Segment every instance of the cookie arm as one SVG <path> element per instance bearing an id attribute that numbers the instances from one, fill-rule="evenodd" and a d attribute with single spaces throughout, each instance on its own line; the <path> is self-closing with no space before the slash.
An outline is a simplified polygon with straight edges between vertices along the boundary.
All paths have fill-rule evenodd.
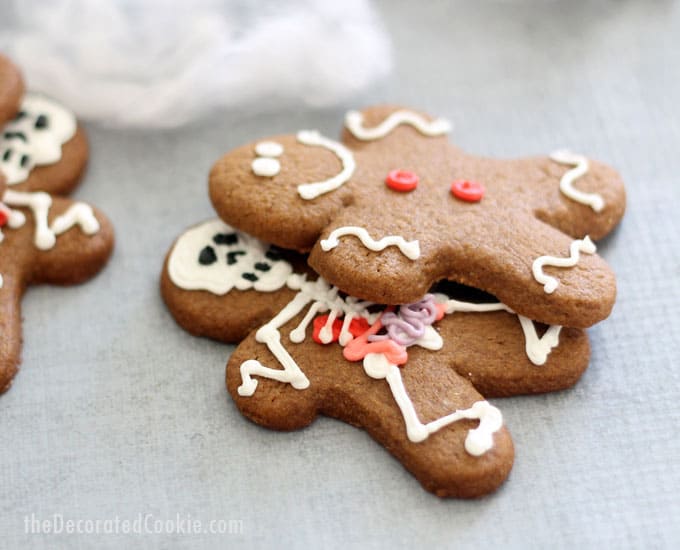
<path id="1" fill-rule="evenodd" d="M 531 206 L 534 214 L 537 218 L 567 234 L 573 238 L 582 238 L 588 234 L 593 240 L 598 240 L 610 233 L 622 219 L 626 205 L 626 194 L 621 176 L 612 167 L 570 150 L 562 149 L 542 157 L 515 160 L 493 161 L 487 160 L 488 163 L 494 163 L 498 172 L 513 175 L 508 178 L 521 182 L 522 202 Z"/>
<path id="2" fill-rule="evenodd" d="M 92 277 L 101 270 L 110 257 L 114 242 L 113 228 L 110 222 L 101 211 L 83 203 L 77 203 L 69 199 L 54 197 L 48 218 L 50 227 L 59 227 L 53 247 L 45 250 L 39 250 L 33 245 L 26 245 L 32 252 L 32 258 L 25 267 L 27 280 L 30 284 L 45 283 L 63 285 L 80 283 Z M 27 225 L 30 229 L 33 225 L 32 216 L 29 212 Z"/>
<path id="3" fill-rule="evenodd" d="M 310 254 L 309 263 L 323 277 L 353 296 L 383 303 L 406 303 L 420 299 L 439 280 L 448 279 L 489 292 L 511 308 L 532 319 L 551 324 L 584 328 L 608 317 L 615 299 L 616 289 L 614 276 L 607 264 L 593 252 L 594 244 L 584 240 L 581 244 L 530 215 L 518 219 L 514 212 L 500 212 L 495 216 L 459 215 L 449 234 L 443 226 L 437 233 L 429 228 L 427 220 L 414 224 L 423 230 L 402 235 L 407 243 L 418 239 L 420 254 L 416 260 L 407 257 L 396 245 L 380 250 L 369 250 L 358 236 L 345 236 L 339 246 L 324 250 L 322 243 L 331 240 L 332 232 L 348 220 L 341 217 L 336 225 L 329 227 Z M 347 266 L 356 266 L 351 277 L 347 277 Z"/>
<path id="4" fill-rule="evenodd" d="M 21 319 L 20 302 L 23 291 L 23 285 L 20 279 L 12 269 L 11 265 L 0 256 L 0 273 L 2 277 L 2 287 L 0 287 L 0 394 L 8 389 L 20 363 L 21 343 L 22 339 L 21 330 Z"/>

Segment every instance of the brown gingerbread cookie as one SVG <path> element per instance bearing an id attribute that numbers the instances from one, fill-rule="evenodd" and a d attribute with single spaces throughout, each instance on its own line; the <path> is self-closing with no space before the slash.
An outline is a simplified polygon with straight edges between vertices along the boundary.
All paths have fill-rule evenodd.
<path id="1" fill-rule="evenodd" d="M 40 188 L 42 177 L 34 178 L 29 163 L 27 176 L 20 182 L 9 186 L 3 171 L 6 165 L 0 165 L 0 306 L 2 313 L 0 320 L 0 394 L 8 389 L 20 363 L 21 341 L 21 321 L 20 302 L 22 296 L 28 285 L 45 283 L 61 285 L 80 283 L 95 275 L 105 264 L 111 253 L 114 240 L 111 224 L 102 213 L 86 204 L 55 196 Z M 46 183 L 46 190 L 58 189 L 61 193 L 75 183 L 64 178 L 59 180 L 60 175 L 75 173 L 82 170 L 85 162 L 67 155 L 59 156 L 52 155 L 53 165 L 35 168 L 53 175 L 56 179 Z M 32 138 L 26 141 L 10 136 L 7 140 L 23 144 L 33 142 Z M 61 114 L 53 110 L 48 123 L 61 119 Z M 24 117 L 34 119 L 35 113 Z M 12 148 L 13 154 L 22 149 Z M 65 166 L 74 162 L 77 166 Z M 46 141 L 38 139 L 43 145 Z"/>
<path id="2" fill-rule="evenodd" d="M 43 191 L 61 195 L 69 193 L 76 187 L 84 174 L 88 158 L 88 146 L 85 132 L 72 113 L 57 102 L 43 95 L 28 92 L 21 99 L 18 110 L 12 119 L 4 124 L 0 138 L 0 170 L 4 175 L 9 188 L 25 191 Z"/>
<path id="3" fill-rule="evenodd" d="M 551 324 L 586 327 L 608 316 L 617 292 L 613 273 L 596 253 L 592 241 L 609 233 L 623 216 L 626 196 L 619 176 L 612 168 L 562 150 L 548 157 L 519 160 L 496 160 L 472 156 L 449 144 L 444 134 L 450 129 L 446 121 L 404 109 L 386 106 L 348 113 L 341 143 L 328 139 L 313 131 L 302 131 L 295 135 L 273 137 L 243 146 L 224 156 L 213 167 L 210 178 L 210 197 L 220 217 L 235 227 L 281 247 L 311 252 L 309 263 L 321 276 L 351 295 L 382 303 L 407 303 L 416 300 L 441 278 L 486 290 L 523 315 Z"/>
<path id="4" fill-rule="evenodd" d="M 24 83 L 20 72 L 16 66 L 5 56 L 0 53 L 0 125 L 6 121 L 14 117 L 19 107 L 19 103 L 24 91 Z"/>
<path id="5" fill-rule="evenodd" d="M 415 304 L 392 307 L 374 305 L 346 295 L 297 265 L 288 257 L 248 235 L 233 230 L 221 220 L 210 220 L 188 230 L 177 240 L 166 257 L 161 284 L 166 303 L 179 324 L 192 333 L 232 342 L 254 329 L 237 348 L 227 365 L 227 386 L 241 412 L 259 424 L 279 430 L 298 429 L 311 423 L 317 414 L 329 415 L 365 429 L 403 463 L 428 489 L 441 496 L 473 497 L 492 491 L 506 478 L 513 460 L 513 447 L 499 411 L 481 397 L 553 391 L 573 385 L 585 369 L 589 358 L 588 340 L 583 330 L 540 326 L 489 296 L 444 282 Z"/>

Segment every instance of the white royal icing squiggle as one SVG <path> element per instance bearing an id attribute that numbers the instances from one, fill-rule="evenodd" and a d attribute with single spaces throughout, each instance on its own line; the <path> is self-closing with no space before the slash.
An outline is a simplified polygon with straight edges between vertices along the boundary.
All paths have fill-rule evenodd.
<path id="1" fill-rule="evenodd" d="M 70 206 L 66 212 L 54 219 L 51 225 L 48 224 L 48 213 L 53 201 L 49 194 L 42 192 L 21 192 L 6 190 L 2 200 L 9 206 L 20 207 L 28 207 L 33 213 L 35 228 L 34 244 L 41 250 L 51 249 L 56 244 L 56 237 L 77 224 L 85 234 L 91 235 L 99 231 L 100 226 L 90 206 L 83 203 L 76 203 Z M 25 222 L 25 216 L 20 212 L 14 212 L 9 221 L 10 227 L 21 227 Z"/>
<path id="2" fill-rule="evenodd" d="M 601 195 L 597 193 L 591 193 L 580 191 L 573 186 L 574 181 L 583 176 L 589 171 L 589 160 L 584 156 L 573 153 L 567 150 L 558 150 L 550 154 L 550 159 L 561 164 L 575 166 L 561 177 L 560 183 L 560 190 L 564 195 L 573 200 L 582 204 L 589 206 L 596 212 L 601 212 L 605 205 L 604 201 Z"/>
<path id="3" fill-rule="evenodd" d="M 407 241 L 401 236 L 386 236 L 377 241 L 373 239 L 365 228 L 354 226 L 345 226 L 333 230 L 327 239 L 321 240 L 320 245 L 323 251 L 329 251 L 338 246 L 340 237 L 352 235 L 357 237 L 366 248 L 373 251 L 381 251 L 390 246 L 395 246 L 400 250 L 403 255 L 412 260 L 417 260 L 420 256 L 419 240 Z"/>
<path id="4" fill-rule="evenodd" d="M 593 255 L 596 251 L 596 246 L 587 235 L 583 240 L 574 240 L 570 246 L 570 256 L 566 258 L 561 258 L 545 255 L 538 258 L 532 263 L 532 270 L 535 280 L 544 286 L 545 293 L 550 294 L 555 291 L 559 283 L 557 279 L 544 273 L 543 266 L 549 266 L 569 268 L 575 266 L 578 262 L 580 258 L 580 252 Z"/>
<path id="5" fill-rule="evenodd" d="M 340 173 L 326 180 L 316 182 L 301 184 L 297 187 L 299 195 L 306 200 L 311 200 L 321 195 L 337 189 L 349 180 L 354 172 L 356 165 L 352 152 L 342 144 L 324 137 L 318 131 L 312 130 L 304 130 L 297 133 L 297 139 L 300 143 L 311 146 L 317 146 L 325 148 L 334 153 L 340 160 L 343 167 Z"/>
<path id="6" fill-rule="evenodd" d="M 430 121 L 418 114 L 414 112 L 406 110 L 400 110 L 392 113 L 383 121 L 377 126 L 370 128 L 363 127 L 364 117 L 360 111 L 350 111 L 345 114 L 345 126 L 352 134 L 356 138 L 363 141 L 369 141 L 379 139 L 384 137 L 394 130 L 398 125 L 405 124 L 410 125 L 415 128 L 422 134 L 431 137 L 442 135 L 448 133 L 451 129 L 451 125 L 448 120 L 440 118 Z"/>
<path id="7" fill-rule="evenodd" d="M 5 125 L 0 136 L 0 169 L 4 174 L 9 185 L 14 185 L 26 180 L 33 167 L 59 162 L 62 155 L 62 145 L 74 136 L 77 126 L 75 116 L 53 100 L 34 94 L 26 94 L 21 102 L 20 115 Z M 36 124 L 40 116 L 46 124 Z"/>
<path id="8" fill-rule="evenodd" d="M 457 312 L 474 312 L 481 313 L 495 311 L 505 311 L 511 314 L 517 315 L 519 321 L 525 337 L 525 352 L 530 361 L 535 365 L 540 366 L 546 363 L 548 356 L 552 350 L 559 345 L 559 337 L 562 327 L 559 325 L 551 325 L 543 335 L 539 339 L 534 322 L 530 319 L 517 313 L 506 305 L 500 302 L 480 304 L 449 299 L 444 295 L 436 295 L 439 302 L 446 304 L 446 313 L 449 314 Z"/>
<path id="9" fill-rule="evenodd" d="M 234 288 L 241 290 L 253 289 L 264 292 L 277 290 L 285 285 L 287 277 L 292 273 L 292 266 L 284 260 L 272 262 L 267 260 L 268 245 L 253 237 L 236 231 L 219 219 L 212 219 L 189 229 L 181 235 L 171 252 L 168 262 L 168 275 L 175 285 L 186 290 L 205 290 L 218 295 L 224 295 Z M 201 265 L 198 260 L 201 251 L 207 246 L 211 247 L 216 255 L 216 260 L 208 265 Z M 214 241 L 214 236 L 220 234 L 237 234 L 237 241 L 233 244 L 219 244 Z M 242 273 L 257 272 L 259 278 L 255 281 L 244 278 Z M 267 272 L 257 271 L 256 265 L 264 262 L 270 267 Z M 231 264 L 226 261 L 230 252 L 235 261 Z"/>

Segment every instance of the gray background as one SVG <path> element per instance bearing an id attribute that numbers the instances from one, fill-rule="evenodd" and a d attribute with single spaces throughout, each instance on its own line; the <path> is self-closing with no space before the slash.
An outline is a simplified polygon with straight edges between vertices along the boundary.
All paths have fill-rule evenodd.
<path id="1" fill-rule="evenodd" d="M 680 7 L 671 1 L 578 2 L 379 3 L 395 45 L 396 69 L 391 78 L 352 104 L 318 112 L 298 109 L 257 115 L 228 113 L 184 130 L 162 133 L 127 133 L 91 127 L 92 163 L 78 197 L 103 207 L 117 225 L 117 250 L 108 268 L 92 282 L 75 289 L 32 288 L 24 298 L 24 363 L 11 391 L 0 398 L 0 547 L 118 547 L 135 543 L 150 547 L 388 547 L 669 548 L 680 545 L 679 337 L 680 229 Z M 591 366 L 575 389 L 551 395 L 497 400 L 514 438 L 518 456 L 509 480 L 497 493 L 477 501 L 442 501 L 425 492 L 403 468 L 363 432 L 332 420 L 320 419 L 309 429 L 289 434 L 273 433 L 243 420 L 228 398 L 222 382 L 230 347 L 189 336 L 176 326 L 160 300 L 157 281 L 163 255 L 174 238 L 188 225 L 212 215 L 205 187 L 209 165 L 224 151 L 261 136 L 312 126 L 335 136 L 345 108 L 386 100 L 412 105 L 455 120 L 454 140 L 470 151 L 501 157 L 543 153 L 565 145 L 618 167 L 629 187 L 629 207 L 621 228 L 599 247 L 618 275 L 619 298 L 611 318 L 590 330 L 593 352 Z M 24 535 L 24 515 L 134 519 L 140 513 L 163 519 L 190 514 L 193 519 L 243 519 L 241 535 L 47 536 Z"/>

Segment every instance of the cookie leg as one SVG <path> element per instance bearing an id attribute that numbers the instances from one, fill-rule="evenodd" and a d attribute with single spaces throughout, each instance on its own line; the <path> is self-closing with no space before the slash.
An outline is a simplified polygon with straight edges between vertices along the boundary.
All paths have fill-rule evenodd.
<path id="1" fill-rule="evenodd" d="M 298 429 L 311 423 L 318 414 L 334 417 L 366 430 L 377 441 L 387 449 L 430 491 L 440 496 L 477 497 L 495 490 L 509 474 L 514 454 L 512 442 L 498 412 L 465 380 L 437 359 L 437 354 L 424 350 L 413 350 L 408 363 L 404 368 L 369 361 L 367 367 L 345 360 L 338 345 L 325 346 L 311 342 L 287 345 L 291 357 L 310 384 L 306 389 L 297 389 L 283 379 L 285 370 L 271 351 L 257 341 L 252 333 L 236 350 L 228 363 L 226 376 L 228 391 L 243 414 L 260 425 L 279 430 Z M 251 376 L 261 375 L 255 390 L 248 396 L 239 391 L 245 380 L 242 369 L 250 361 L 256 361 L 270 370 L 251 371 Z M 289 336 L 286 332 L 281 338 L 285 342 Z M 282 374 L 273 377 L 274 370 Z"/>

